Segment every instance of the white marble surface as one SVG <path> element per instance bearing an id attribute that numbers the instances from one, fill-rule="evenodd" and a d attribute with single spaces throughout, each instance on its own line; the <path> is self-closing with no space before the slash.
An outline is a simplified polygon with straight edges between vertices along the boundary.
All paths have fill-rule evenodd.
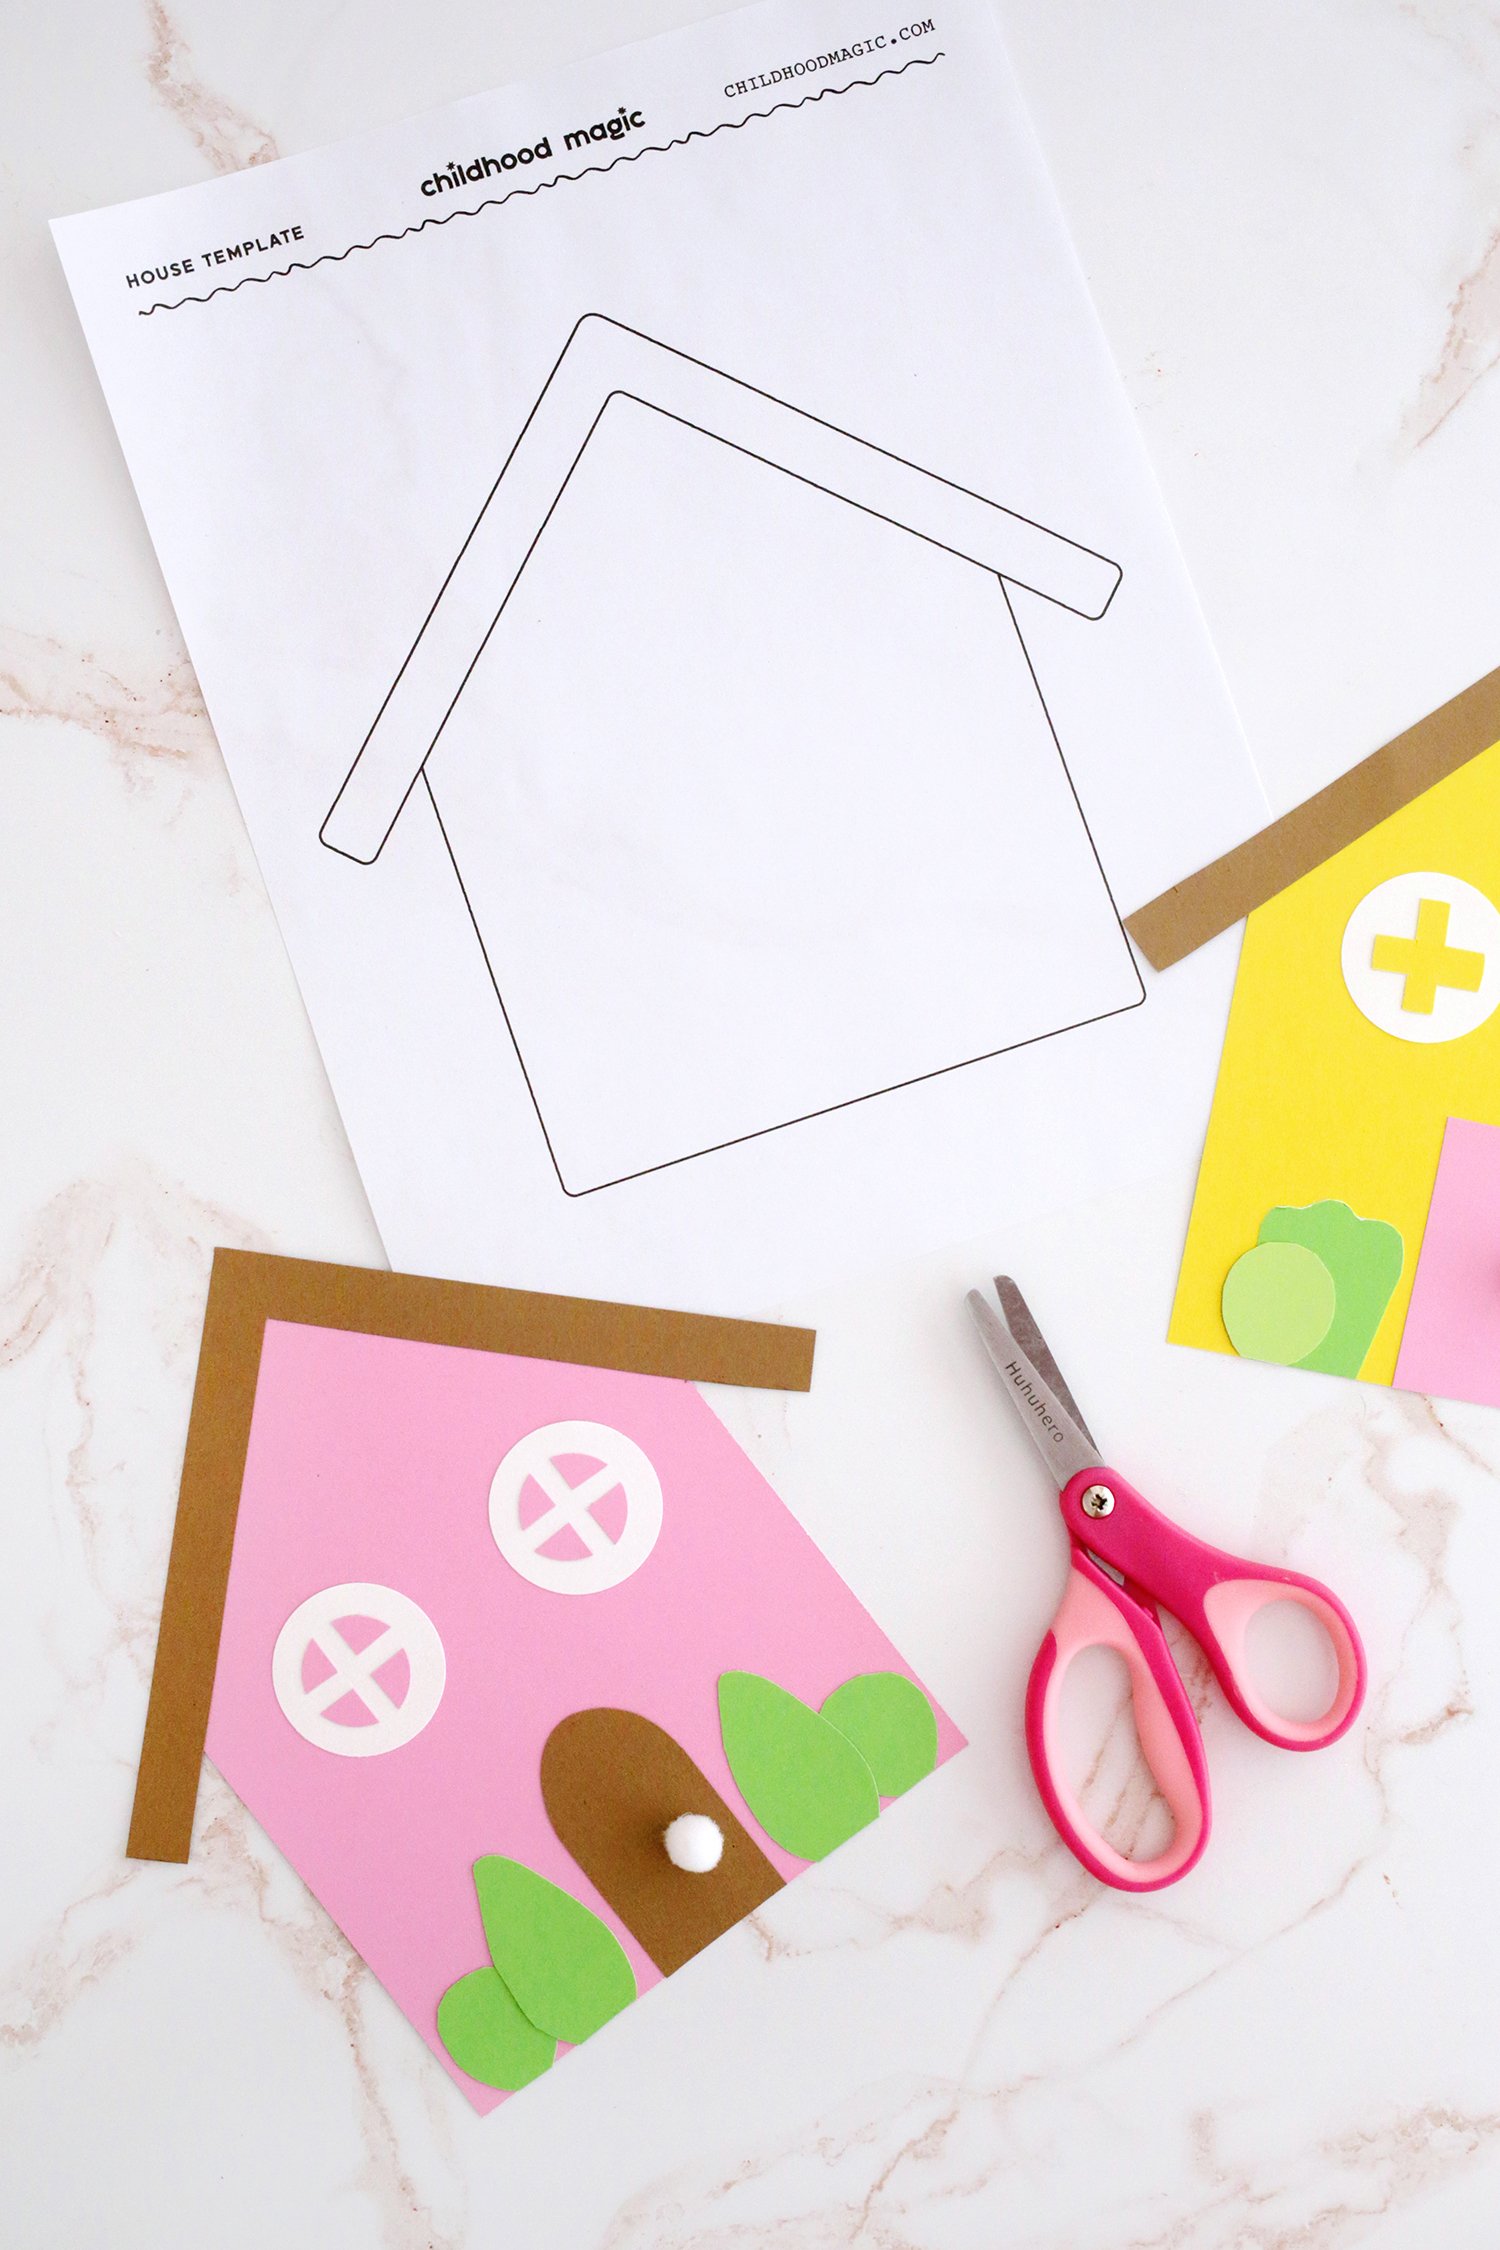
<path id="1" fill-rule="evenodd" d="M 4 79 L 0 801 L 4 1134 L 0 1181 L 0 1871 L 0 2237 L 31 2250 L 261 2250 L 747 2250 L 1258 2250 L 1491 2245 L 1500 2229 L 1500 2043 L 1495 2034 L 1500 1420 L 1166 1348 L 1161 1340 L 1202 1116 L 1163 1120 L 1161 1177 L 1132 1196 L 942 1252 L 916 1274 L 804 1308 L 821 1327 L 817 1389 L 806 1401 L 725 1400 L 724 1412 L 973 1738 L 972 1751 L 515 2103 L 479 2122 L 225 1788 L 208 1775 L 188 1868 L 132 1867 L 121 1856 L 210 1245 L 221 1240 L 374 1262 L 379 1247 L 43 226 L 46 217 L 265 159 L 675 20 L 672 0 L 444 6 L 71 0 L 8 14 Z M 1466 0 L 1006 0 L 1005 17 L 1059 185 L 1273 799 L 1287 804 L 1500 659 L 1493 594 L 1500 510 L 1500 19 Z M 1278 1757 L 1203 1698 L 1219 1825 L 1203 1868 L 1175 1892 L 1128 1902 L 1092 1887 L 1051 1838 L 1024 1768 L 1018 1699 L 1063 1566 L 1049 1500 L 963 1329 L 957 1292 L 1001 1254 L 1024 1276 L 1110 1450 L 1206 1535 L 1334 1578 L 1366 1626 L 1374 1677 L 1368 1724 L 1323 1758 Z M 1127 1829 L 1145 1810 L 1114 1735 L 1100 1780 Z M 1177 973 L 1229 983 L 1232 939 Z"/>

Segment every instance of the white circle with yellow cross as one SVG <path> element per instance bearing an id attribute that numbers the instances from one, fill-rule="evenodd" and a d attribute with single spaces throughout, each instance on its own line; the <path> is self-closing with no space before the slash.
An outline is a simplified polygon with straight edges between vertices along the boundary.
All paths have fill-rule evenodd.
<path id="1" fill-rule="evenodd" d="M 1342 942 L 1341 965 L 1348 992 L 1361 1012 L 1376 1028 L 1413 1043 L 1438 1043 L 1465 1036 L 1480 1027 L 1500 1004 L 1500 912 L 1486 894 L 1461 879 L 1435 872 L 1413 872 L 1391 877 L 1368 892 L 1349 917 Z"/>

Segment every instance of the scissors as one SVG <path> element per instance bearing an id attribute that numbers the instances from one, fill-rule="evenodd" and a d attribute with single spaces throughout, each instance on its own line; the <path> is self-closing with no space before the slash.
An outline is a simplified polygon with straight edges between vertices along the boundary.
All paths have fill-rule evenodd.
<path id="1" fill-rule="evenodd" d="M 1367 1666 L 1357 1631 L 1345 1607 L 1329 1589 L 1310 1577 L 1237 1558 L 1182 1531 L 1106 1464 L 1015 1282 L 998 1276 L 991 1290 L 971 1290 L 966 1299 L 991 1358 L 1058 1486 L 1071 1563 L 1062 1602 L 1031 1670 L 1026 1701 L 1026 1736 L 1035 1781 L 1054 1825 L 1081 1864 L 1100 1881 L 1122 1890 L 1146 1892 L 1177 1882 L 1197 1864 L 1208 1842 L 1212 1817 L 1209 1775 L 1199 1726 L 1159 1621 L 1159 1603 L 1197 1639 L 1235 1713 L 1259 1737 L 1286 1750 L 1312 1750 L 1334 1742 L 1350 1728 L 1364 1699 Z M 1135 1861 L 1120 1852 L 1091 1824 L 1066 1778 L 1057 1726 L 1064 1680 L 1077 1655 L 1096 1646 L 1118 1651 L 1129 1670 L 1136 1730 L 1145 1760 L 1175 1825 L 1171 1843 L 1155 1858 Z M 1251 1683 L 1243 1663 L 1247 1626 L 1262 1606 L 1288 1600 L 1309 1612 L 1327 1632 L 1337 1661 L 1338 1683 L 1328 1710 L 1311 1722 L 1277 1715 Z"/>

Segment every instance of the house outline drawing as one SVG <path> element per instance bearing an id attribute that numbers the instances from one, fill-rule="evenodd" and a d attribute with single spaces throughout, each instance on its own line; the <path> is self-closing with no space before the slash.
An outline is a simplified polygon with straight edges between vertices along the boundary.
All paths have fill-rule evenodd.
<path id="1" fill-rule="evenodd" d="M 570 1197 L 587 1195 L 977 1063 L 1142 1004 L 1146 994 L 1012 601 L 1016 587 L 1092 623 L 1103 620 L 1123 579 L 1118 562 L 603 314 L 587 313 L 575 324 L 375 715 L 318 833 L 327 850 L 364 867 L 376 863 L 419 782 L 426 791 L 560 1187 Z M 497 964 L 427 769 L 517 589 L 609 416 L 625 405 L 722 447 L 738 458 L 861 513 L 998 580 L 1008 631 L 1013 634 L 1128 970 L 1131 993 L 1098 1010 L 810 1108 L 579 1184 L 569 1182 L 505 994 L 506 976 Z"/>

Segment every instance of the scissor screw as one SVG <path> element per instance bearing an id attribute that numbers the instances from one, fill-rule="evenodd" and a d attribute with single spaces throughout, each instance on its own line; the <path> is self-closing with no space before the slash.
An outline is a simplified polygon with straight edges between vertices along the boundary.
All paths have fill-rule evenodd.
<path id="1" fill-rule="evenodd" d="M 1080 1504 L 1084 1513 L 1092 1519 L 1107 1517 L 1115 1508 L 1115 1496 L 1109 1488 L 1100 1484 L 1093 1484 L 1083 1492 Z"/>

